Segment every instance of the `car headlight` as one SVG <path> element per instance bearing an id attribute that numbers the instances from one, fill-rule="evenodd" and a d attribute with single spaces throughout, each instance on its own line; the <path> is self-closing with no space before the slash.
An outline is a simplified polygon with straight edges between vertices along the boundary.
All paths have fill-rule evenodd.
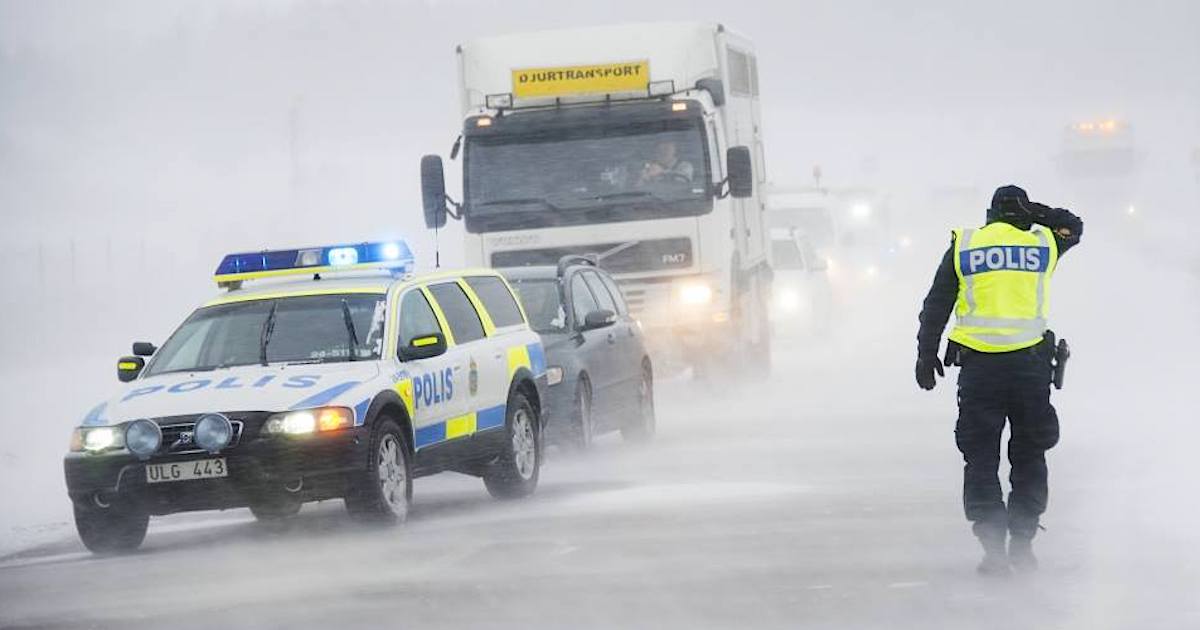
<path id="1" fill-rule="evenodd" d="M 276 434 L 299 435 L 343 429 L 353 425 L 353 410 L 343 407 L 324 407 L 313 409 L 301 410 L 276 414 L 269 417 L 263 427 L 263 432 L 269 434 Z"/>
<path id="2" fill-rule="evenodd" d="M 796 290 L 788 288 L 780 291 L 776 299 L 776 303 L 779 310 L 785 313 L 792 314 L 799 310 L 801 303 L 801 296 Z"/>
<path id="3" fill-rule="evenodd" d="M 678 294 L 680 302 L 685 305 L 694 306 L 709 304 L 713 298 L 713 290 L 711 286 L 704 282 L 690 282 L 680 286 Z"/>
<path id="4" fill-rule="evenodd" d="M 100 427 L 81 427 L 74 430 L 71 436 L 69 448 L 70 452 L 98 452 L 114 448 L 120 448 L 123 444 L 123 435 L 119 427 L 104 426 Z"/>
<path id="5" fill-rule="evenodd" d="M 205 414 L 198 419 L 194 427 L 194 433 L 193 440 L 196 445 L 210 453 L 214 454 L 229 445 L 233 437 L 233 426 L 229 419 L 221 414 Z"/>
<path id="6" fill-rule="evenodd" d="M 126 448 L 135 455 L 142 459 L 149 458 L 158 450 L 162 442 L 162 433 L 157 423 L 147 419 L 140 419 L 129 423 L 126 427 L 124 437 Z"/>
<path id="7" fill-rule="evenodd" d="M 562 382 L 564 377 L 564 371 L 562 367 L 558 366 L 552 366 L 547 368 L 546 372 L 547 384 L 551 386 L 556 385 Z"/>

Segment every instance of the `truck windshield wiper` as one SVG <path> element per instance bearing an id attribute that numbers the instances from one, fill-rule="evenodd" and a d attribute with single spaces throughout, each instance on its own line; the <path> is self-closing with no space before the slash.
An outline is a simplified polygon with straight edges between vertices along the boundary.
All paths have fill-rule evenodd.
<path id="1" fill-rule="evenodd" d="M 492 200 L 476 204 L 475 205 L 480 207 L 535 204 L 540 204 L 555 210 L 560 210 L 561 208 L 547 199 L 542 197 L 529 197 L 527 198 L 516 198 Z"/>
<path id="2" fill-rule="evenodd" d="M 344 297 L 341 301 L 342 310 L 344 322 L 348 332 L 350 346 L 348 349 L 349 361 L 354 361 L 358 359 L 356 355 L 359 344 L 350 308 L 346 299 Z"/>
<path id="3" fill-rule="evenodd" d="M 274 329 L 275 321 L 275 316 L 278 304 L 277 300 L 273 301 L 267 317 L 264 322 L 260 337 L 260 362 L 262 366 L 268 366 L 267 348 Z"/>

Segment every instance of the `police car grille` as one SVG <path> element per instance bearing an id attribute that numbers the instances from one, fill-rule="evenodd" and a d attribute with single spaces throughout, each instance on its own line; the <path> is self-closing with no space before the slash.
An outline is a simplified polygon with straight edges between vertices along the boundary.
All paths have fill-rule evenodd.
<path id="1" fill-rule="evenodd" d="M 159 455 L 183 455 L 205 452 L 196 446 L 191 438 L 182 439 L 185 435 L 194 436 L 195 422 L 173 422 L 169 424 L 159 424 L 163 437 Z M 238 446 L 244 427 L 244 421 L 230 418 L 233 429 L 233 436 L 227 449 Z"/>

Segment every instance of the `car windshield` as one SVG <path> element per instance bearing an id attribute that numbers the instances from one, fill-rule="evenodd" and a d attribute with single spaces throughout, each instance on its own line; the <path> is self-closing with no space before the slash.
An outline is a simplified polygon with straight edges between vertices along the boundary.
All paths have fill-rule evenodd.
<path id="1" fill-rule="evenodd" d="M 543 333 L 562 332 L 566 330 L 566 315 L 557 281 L 541 279 L 542 280 L 510 280 L 510 284 L 514 287 L 521 300 L 531 326 L 536 332 Z"/>
<path id="2" fill-rule="evenodd" d="M 711 209 L 710 170 L 704 134 L 699 119 L 679 119 L 613 126 L 542 130 L 535 133 L 470 138 L 466 149 L 467 228 L 473 232 L 566 225 L 573 225 L 703 214 Z"/>
<path id="3" fill-rule="evenodd" d="M 189 371 L 199 371 L 262 363 L 262 350 L 265 342 L 267 363 L 316 363 L 379 359 L 382 351 L 385 298 L 381 293 L 287 297 L 271 300 L 257 300 L 204 307 L 193 313 L 165 343 L 146 370 L 147 375 Z"/>
<path id="4" fill-rule="evenodd" d="M 784 239 L 775 239 L 771 240 L 772 261 L 774 268 L 778 270 L 799 270 L 804 269 L 804 262 L 802 253 L 798 244 L 795 239 L 789 238 Z"/>

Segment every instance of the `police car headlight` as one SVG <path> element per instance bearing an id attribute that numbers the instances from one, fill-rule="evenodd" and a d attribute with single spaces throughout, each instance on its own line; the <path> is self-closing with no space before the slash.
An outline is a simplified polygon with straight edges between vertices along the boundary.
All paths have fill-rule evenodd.
<path id="1" fill-rule="evenodd" d="M 78 428 L 73 431 L 70 442 L 70 452 L 98 452 L 113 448 L 122 446 L 122 434 L 117 427 L 106 427 Z"/>
<path id="2" fill-rule="evenodd" d="M 140 458 L 147 458 L 154 454 L 161 446 L 162 438 L 161 430 L 157 424 L 150 420 L 143 419 L 127 424 L 124 436 L 125 444 L 129 451 Z"/>
<path id="3" fill-rule="evenodd" d="M 690 282 L 680 286 L 678 295 L 681 303 L 690 306 L 696 306 L 708 304 L 713 300 L 713 289 L 709 284 L 702 282 Z"/>
<path id="4" fill-rule="evenodd" d="M 197 446 L 209 452 L 214 454 L 229 445 L 233 437 L 233 426 L 229 419 L 221 414 L 207 414 L 200 417 L 195 424 L 193 440 Z"/>
<path id="5" fill-rule="evenodd" d="M 562 367 L 558 366 L 552 366 L 547 368 L 546 372 L 547 384 L 551 386 L 559 384 L 563 381 L 564 371 Z"/>
<path id="6" fill-rule="evenodd" d="M 343 407 L 325 407 L 314 409 L 304 410 L 275 414 L 269 417 L 262 429 L 264 433 L 271 434 L 299 435 L 338 430 L 350 427 L 354 422 L 354 415 L 351 409 Z"/>

